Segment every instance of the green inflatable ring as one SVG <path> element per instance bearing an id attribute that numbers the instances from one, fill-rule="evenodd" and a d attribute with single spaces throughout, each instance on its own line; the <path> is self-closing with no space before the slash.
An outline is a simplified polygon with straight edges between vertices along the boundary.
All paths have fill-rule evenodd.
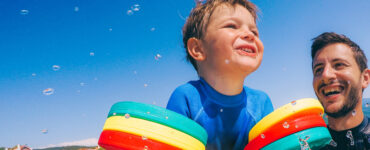
<path id="1" fill-rule="evenodd" d="M 142 119 L 155 122 L 172 128 L 176 129 L 189 135 L 197 139 L 205 145 L 207 144 L 207 140 L 208 136 L 204 128 L 194 121 L 182 115 L 167 109 L 158 106 L 129 101 L 125 101 L 123 102 L 117 102 L 112 106 L 108 115 L 108 119 L 111 116 L 124 116 L 127 114 L 133 117 Z"/>
<path id="2" fill-rule="evenodd" d="M 326 127 L 317 127 L 313 128 L 307 129 L 290 135 L 280 139 L 262 148 L 261 150 L 276 150 L 276 148 L 283 150 L 294 150 L 301 149 L 301 144 L 302 146 L 305 142 L 302 140 L 306 140 L 308 145 L 312 150 L 316 150 L 321 148 L 330 143 L 331 139 L 332 139 L 328 130 Z"/>

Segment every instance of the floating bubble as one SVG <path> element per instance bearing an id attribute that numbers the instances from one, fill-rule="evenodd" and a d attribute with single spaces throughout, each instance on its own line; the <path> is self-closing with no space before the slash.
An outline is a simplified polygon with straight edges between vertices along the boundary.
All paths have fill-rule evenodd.
<path id="1" fill-rule="evenodd" d="M 365 107 L 369 107 L 369 105 L 370 104 L 366 103 Z"/>
<path id="2" fill-rule="evenodd" d="M 99 79 L 97 78 L 96 76 L 94 79 L 95 81 Z"/>
<path id="3" fill-rule="evenodd" d="M 79 7 L 77 6 L 75 6 L 74 9 L 75 12 L 78 12 L 79 11 Z"/>
<path id="4" fill-rule="evenodd" d="M 96 54 L 94 52 L 89 52 L 91 53 L 88 55 L 93 56 Z"/>
<path id="5" fill-rule="evenodd" d="M 295 128 L 298 128 L 300 126 L 296 125 L 295 124 Z"/>
<path id="6" fill-rule="evenodd" d="M 352 116 L 355 116 L 356 114 L 356 110 L 353 110 L 352 112 Z"/>
<path id="7" fill-rule="evenodd" d="M 283 127 L 285 128 L 289 128 L 290 125 L 286 122 L 284 122 Z"/>
<path id="8" fill-rule="evenodd" d="M 130 15 L 128 16 L 133 15 L 133 11 L 132 10 L 128 10 L 126 13 L 128 14 L 126 15 Z"/>
<path id="9" fill-rule="evenodd" d="M 55 72 L 56 71 L 60 70 L 60 66 L 58 65 L 53 65 L 52 68 Z"/>
<path id="10" fill-rule="evenodd" d="M 221 107 L 220 112 L 223 112 L 223 109 Z"/>
<path id="11" fill-rule="evenodd" d="M 54 89 L 52 88 L 46 88 L 48 89 L 44 89 L 43 92 L 44 95 L 52 95 L 54 93 Z"/>
<path id="12" fill-rule="evenodd" d="M 82 91 L 78 90 L 75 92 L 79 93 Z"/>
<path id="13" fill-rule="evenodd" d="M 156 102 L 154 101 L 151 103 L 154 105 L 156 105 Z"/>
<path id="14" fill-rule="evenodd" d="M 296 101 L 292 101 L 291 103 L 293 106 L 296 105 Z"/>
<path id="15" fill-rule="evenodd" d="M 168 119 L 168 116 L 166 116 L 165 119 Z"/>
<path id="16" fill-rule="evenodd" d="M 148 114 L 150 114 L 149 110 L 147 113 Z"/>
<path id="17" fill-rule="evenodd" d="M 147 137 L 146 136 L 142 136 L 142 140 L 147 140 Z"/>
<path id="18" fill-rule="evenodd" d="M 153 27 L 149 30 L 151 31 L 155 31 L 155 28 Z"/>
<path id="19" fill-rule="evenodd" d="M 127 119 L 131 118 L 129 117 L 131 116 L 127 113 L 123 116 Z"/>
<path id="20" fill-rule="evenodd" d="M 226 64 L 229 64 L 230 62 L 227 58 L 225 61 Z"/>
<path id="21" fill-rule="evenodd" d="M 133 4 L 135 5 L 131 6 L 131 10 L 134 11 L 139 11 L 140 9 L 140 5 L 138 4 Z"/>
<path id="22" fill-rule="evenodd" d="M 156 60 L 158 60 L 163 57 L 159 54 L 156 54 L 155 57 Z"/>
<path id="23" fill-rule="evenodd" d="M 320 115 L 322 118 L 324 114 L 321 112 L 320 111 Z"/>
<path id="24" fill-rule="evenodd" d="M 133 71 L 134 74 L 137 74 L 137 71 Z"/>
<path id="25" fill-rule="evenodd" d="M 261 138 L 264 139 L 265 137 L 265 135 L 263 134 L 261 134 Z"/>
<path id="26" fill-rule="evenodd" d="M 28 15 L 29 14 L 29 10 L 23 9 L 21 11 L 20 9 L 20 14 L 23 15 Z"/>
<path id="27" fill-rule="evenodd" d="M 148 85 L 149 84 L 144 84 L 144 87 L 147 87 Z"/>
<path id="28" fill-rule="evenodd" d="M 81 81 L 80 86 L 85 86 L 86 85 L 83 81 L 82 83 Z"/>
<path id="29" fill-rule="evenodd" d="M 112 28 L 107 29 L 110 31 L 108 32 L 112 32 Z"/>
<path id="30" fill-rule="evenodd" d="M 114 111 L 113 115 L 115 116 L 116 114 Z"/>
<path id="31" fill-rule="evenodd" d="M 35 77 L 36 75 L 36 73 L 32 73 L 32 76 Z"/>
<path id="32" fill-rule="evenodd" d="M 48 130 L 46 129 L 42 129 L 41 131 L 43 134 L 47 134 L 48 132 Z"/>

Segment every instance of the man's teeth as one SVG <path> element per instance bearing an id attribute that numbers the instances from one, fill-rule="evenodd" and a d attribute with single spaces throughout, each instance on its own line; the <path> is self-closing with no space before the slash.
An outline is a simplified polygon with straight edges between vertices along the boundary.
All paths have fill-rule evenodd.
<path id="1" fill-rule="evenodd" d="M 334 94 L 337 94 L 341 92 L 343 90 L 339 87 L 334 87 L 336 88 L 324 89 L 323 93 L 326 97 L 327 96 Z"/>

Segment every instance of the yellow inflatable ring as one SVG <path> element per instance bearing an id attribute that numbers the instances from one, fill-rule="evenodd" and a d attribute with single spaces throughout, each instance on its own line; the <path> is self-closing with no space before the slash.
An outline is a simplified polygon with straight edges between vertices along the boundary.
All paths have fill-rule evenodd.
<path id="1" fill-rule="evenodd" d="M 137 118 L 124 116 L 110 116 L 106 121 L 103 130 L 113 130 L 120 131 L 132 134 L 141 136 L 174 146 L 182 149 L 189 150 L 205 150 L 205 146 L 200 141 L 189 135 L 175 129 L 153 122 Z"/>
<path id="2" fill-rule="evenodd" d="M 267 129 L 277 124 L 292 120 L 299 117 L 311 114 L 318 114 L 322 115 L 324 110 L 321 104 L 318 100 L 311 98 L 305 98 L 303 99 L 297 100 L 283 106 L 277 109 L 259 121 L 251 130 L 249 134 L 249 139 L 247 140 L 251 141 L 256 137 L 262 133 Z"/>

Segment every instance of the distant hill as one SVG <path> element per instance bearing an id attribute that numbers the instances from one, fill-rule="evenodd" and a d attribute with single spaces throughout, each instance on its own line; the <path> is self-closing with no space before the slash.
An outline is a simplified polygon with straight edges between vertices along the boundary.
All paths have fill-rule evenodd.
<path id="1" fill-rule="evenodd" d="M 79 146 L 67 146 L 63 147 L 54 147 L 42 149 L 32 149 L 35 150 L 78 150 L 85 149 L 83 150 L 90 149 L 96 149 L 96 147 L 92 146 L 93 147 Z"/>
<path id="2" fill-rule="evenodd" d="M 364 98 L 363 101 L 363 111 L 366 116 L 370 117 L 370 98 Z"/>

